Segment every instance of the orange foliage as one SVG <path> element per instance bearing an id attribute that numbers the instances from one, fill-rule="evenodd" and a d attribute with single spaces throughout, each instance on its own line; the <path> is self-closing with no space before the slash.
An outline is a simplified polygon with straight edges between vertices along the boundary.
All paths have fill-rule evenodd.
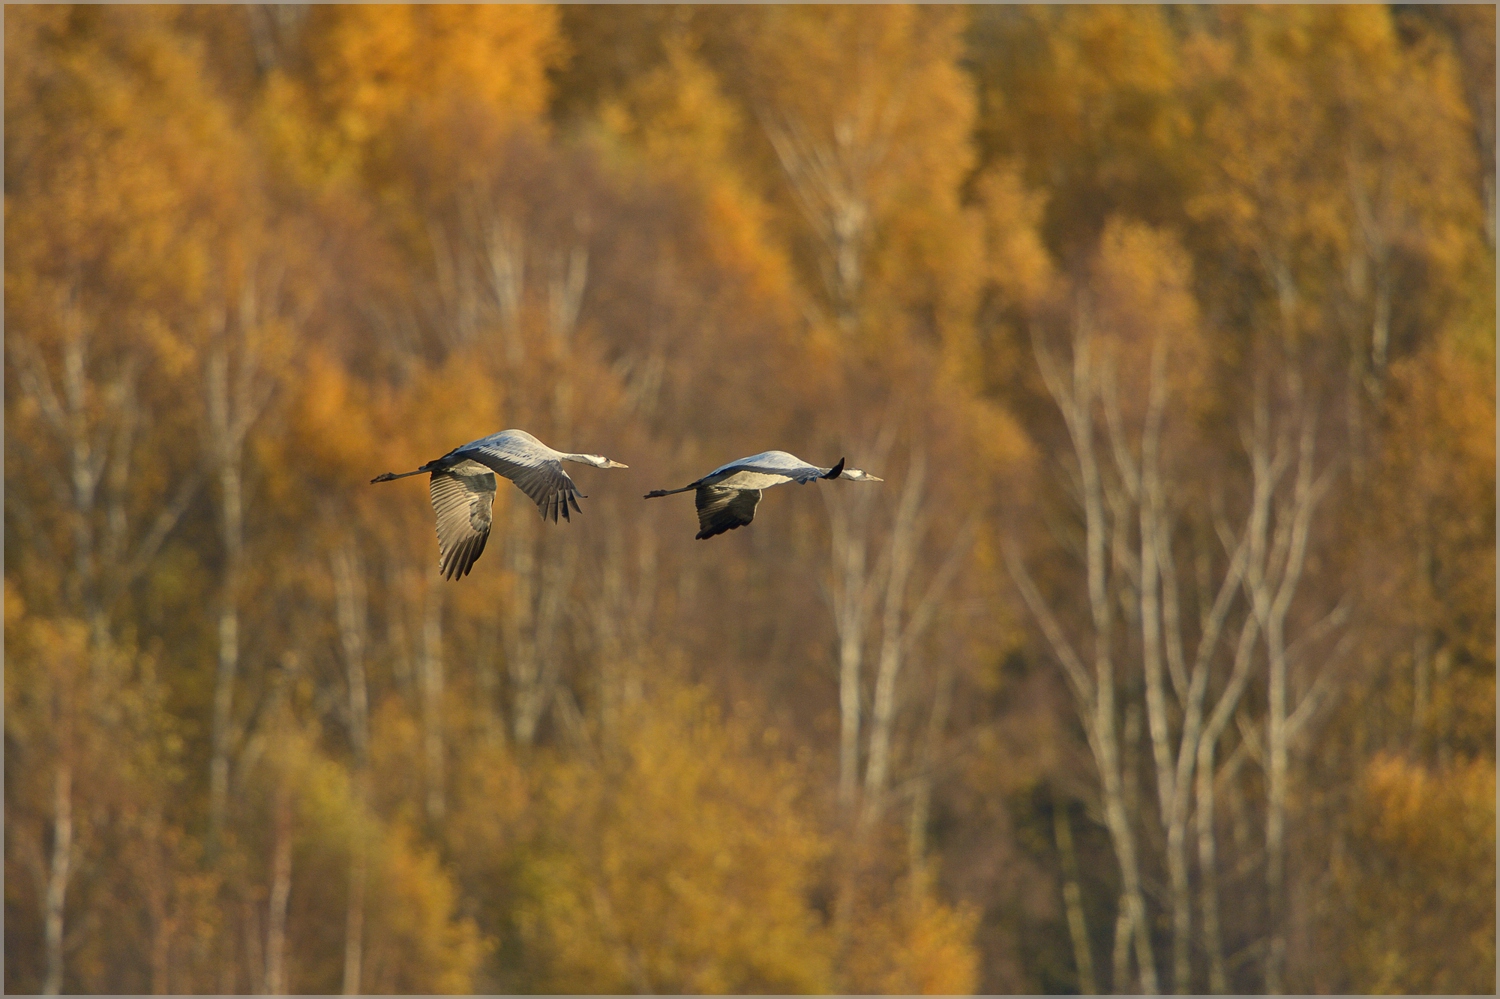
<path id="1" fill-rule="evenodd" d="M 1350 989 L 1483 989 L 1493 986 L 1494 454 L 1493 149 L 1493 58 L 1443 24 L 1493 33 L 1493 20 L 1377 8 L 569 7 L 529 6 L 19 7 L 6 12 L 6 988 L 133 992 L 298 991 L 1036 991 L 1082 987 L 1077 955 L 1107 953 L 1120 901 L 1117 856 L 1067 692 L 1001 562 L 1006 537 L 1035 555 L 1047 604 L 1067 627 L 1089 596 L 1065 571 L 1085 540 L 1061 426 L 1033 350 L 1087 329 L 1097 350 L 1082 421 L 1118 459 L 1137 461 L 1153 357 L 1165 364 L 1163 528 L 1182 630 L 1204 629 L 1247 488 L 1247 386 L 1262 369 L 1319 395 L 1318 468 L 1331 467 L 1287 635 L 1327 631 L 1290 650 L 1295 698 L 1321 662 L 1333 680 L 1291 744 L 1288 878 L 1313 885 L 1277 919 L 1265 915 L 1266 637 L 1253 635 L 1242 712 L 1217 743 L 1216 866 L 1187 876 L 1245 894 L 1222 926 L 1226 953 L 1258 953 L 1276 932 L 1292 933 L 1287 981 Z M 502 480 L 485 557 L 461 584 L 440 581 L 425 477 L 369 485 L 507 426 L 631 465 L 619 473 L 572 466 L 584 513 L 554 525 Z M 1124 482 L 1111 480 L 1106 588 L 1120 600 L 1115 714 L 1129 748 L 1120 766 L 1147 883 L 1169 883 L 1135 661 L 1141 527 Z M 774 491 L 751 529 L 697 543 L 677 507 L 637 497 L 766 447 L 870 469 L 882 488 L 834 482 Z M 885 771 L 857 808 L 837 796 L 841 728 L 854 715 L 865 778 L 878 723 Z M 211 727 L 228 747 L 230 792 L 222 836 L 209 832 Z M 1066 863 L 1051 831 L 1058 802 L 1081 818 Z M 1195 906 L 1187 987 L 1210 985 Z M 1217 697 L 1234 653 L 1222 638 L 1205 676 Z M 1150 896 L 1151 949 L 1175 932 Z M 1246 961 L 1227 985 L 1261 988 L 1259 962 Z M 1283 559 L 1289 529 L 1276 512 L 1267 547 Z M 1250 613 L 1233 593 L 1231 631 Z"/>
<path id="2" fill-rule="evenodd" d="M 1492 761 L 1478 760 L 1434 772 L 1393 757 L 1379 757 L 1368 765 L 1362 781 L 1346 869 L 1339 880 L 1350 894 L 1352 924 L 1346 965 L 1354 970 L 1353 990 L 1374 993 L 1419 992 L 1483 992 L 1492 985 L 1495 965 L 1495 769 Z"/>

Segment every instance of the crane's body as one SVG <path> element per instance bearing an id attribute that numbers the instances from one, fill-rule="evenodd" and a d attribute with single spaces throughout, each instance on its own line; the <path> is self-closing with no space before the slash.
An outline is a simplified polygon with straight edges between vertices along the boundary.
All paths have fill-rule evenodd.
<path id="1" fill-rule="evenodd" d="M 858 469 L 845 469 L 843 458 L 832 468 L 815 466 L 785 451 L 767 451 L 723 465 L 692 483 L 677 489 L 651 491 L 644 498 L 654 498 L 694 490 L 701 531 L 694 537 L 704 540 L 751 523 L 764 489 L 790 482 L 805 484 L 822 479 L 843 479 L 878 482 L 884 480 Z"/>
<path id="2" fill-rule="evenodd" d="M 497 486 L 496 474 L 510 479 L 537 504 L 543 518 L 570 520 L 569 507 L 581 513 L 576 497 L 587 495 L 579 493 L 561 463 L 568 460 L 607 469 L 629 467 L 599 455 L 567 453 L 552 449 L 525 431 L 510 429 L 472 441 L 407 473 L 386 473 L 371 480 L 372 484 L 430 472 L 430 497 L 436 514 L 440 551 L 439 569 L 448 580 L 466 576 L 485 547 L 492 523 L 492 505 Z"/>

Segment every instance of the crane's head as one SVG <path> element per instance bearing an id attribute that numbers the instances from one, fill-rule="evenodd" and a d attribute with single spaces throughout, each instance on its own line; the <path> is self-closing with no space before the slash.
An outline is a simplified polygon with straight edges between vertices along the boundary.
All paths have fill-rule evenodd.
<path id="1" fill-rule="evenodd" d="M 855 481 L 874 482 L 884 482 L 882 478 L 878 477 L 859 469 L 846 468 L 840 473 L 839 478 Z"/>
<path id="2" fill-rule="evenodd" d="M 600 468 L 628 468 L 629 466 L 623 463 L 617 462 L 600 455 L 579 455 L 578 457 L 585 462 Z"/>

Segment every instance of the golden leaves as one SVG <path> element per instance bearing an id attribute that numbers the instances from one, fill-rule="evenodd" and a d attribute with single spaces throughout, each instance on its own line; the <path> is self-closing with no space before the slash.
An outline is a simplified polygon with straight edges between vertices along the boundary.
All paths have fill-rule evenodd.
<path id="1" fill-rule="evenodd" d="M 787 765 L 759 763 L 749 751 L 750 732 L 742 722 L 720 716 L 701 690 L 668 687 L 658 693 L 659 703 L 636 702 L 622 720 L 617 750 L 600 763 L 560 763 L 548 769 L 538 802 L 553 833 L 541 841 L 523 918 L 529 945 L 548 956 L 543 987 L 568 991 L 821 991 L 831 987 L 828 941 L 807 899 L 827 844 L 797 808 L 798 775 Z"/>
<path id="2" fill-rule="evenodd" d="M 999 705 L 1026 659 L 994 551 L 999 530 L 1067 540 L 1070 510 L 1024 474 L 1053 460 L 1029 340 L 1086 323 L 1119 416 L 1138 421 L 1155 385 L 1169 395 L 1165 433 L 1189 485 L 1169 547 L 1205 543 L 1204 573 L 1223 560 L 1198 499 L 1239 453 L 1231 407 L 1252 345 L 1320 343 L 1331 395 L 1348 369 L 1366 408 L 1326 403 L 1317 453 L 1373 454 L 1369 492 L 1338 494 L 1340 530 L 1315 539 L 1320 599 L 1353 578 L 1390 633 L 1361 632 L 1359 662 L 1429 667 L 1430 692 L 1388 681 L 1413 744 L 1486 759 L 1493 734 L 1493 311 L 1465 68 L 1416 15 L 1372 7 L 1327 9 L 795 7 L 611 9 L 499 6 L 320 7 L 281 23 L 267 58 L 254 11 L 23 7 L 7 12 L 7 735 L 19 765 L 7 771 L 8 917 L 33 951 L 50 795 L 60 695 L 78 724 L 79 831 L 70 986 L 200 989 L 252 987 L 264 967 L 277 794 L 292 797 L 289 985 L 340 991 L 353 847 L 367 845 L 366 990 L 589 989 L 961 991 L 1045 974 L 983 966 L 974 942 L 1022 889 L 984 888 L 988 915 L 941 900 L 985 864 L 1053 877 L 983 817 L 1033 806 L 997 798 L 991 759 L 1023 728 L 1041 741 L 1000 783 L 1019 792 L 1077 747 L 1036 673 L 1025 725 Z M 679 548 L 620 483 L 601 483 L 576 522 L 551 531 L 503 485 L 486 560 L 459 590 L 434 590 L 430 509 L 420 484 L 366 485 L 502 426 L 530 427 L 556 446 L 614 453 L 653 478 L 768 446 L 875 449 L 887 419 L 891 469 L 929 448 L 922 577 L 973 524 L 974 550 L 939 609 L 942 638 L 914 643 L 893 711 L 892 838 L 923 779 L 920 740 L 932 737 L 937 768 L 982 806 L 932 834 L 966 866 L 942 884 L 909 879 L 902 850 L 874 851 L 851 911 L 829 912 L 846 844 L 824 778 L 836 718 L 822 585 L 827 513 L 809 489 L 724 549 Z M 1455 983 L 1421 970 L 1429 915 L 1471 912 L 1456 855 L 1483 867 L 1482 764 L 1426 769 L 1390 758 L 1356 771 L 1362 868 L 1354 958 L 1369 988 Z M 223 561 L 214 492 L 192 494 L 141 565 L 129 557 L 204 460 L 205 380 L 220 369 L 244 428 L 245 568 L 234 720 L 236 808 L 224 854 L 204 859 L 201 814 Z M 507 744 L 522 680 L 550 679 L 532 746 Z M 937 725 L 932 664 L 952 667 L 959 713 Z M 373 714 L 369 774 L 355 774 L 352 725 Z M 95 665 L 114 714 L 78 714 Z M 1351 760 L 1366 752 L 1361 719 L 1338 732 Z M 710 706 L 728 690 L 755 703 L 728 713 Z M 6 984 L 42 981 L 23 955 Z M 690 660 L 703 687 L 661 675 Z M 1116 457 L 1133 460 L 1137 428 L 1124 426 Z M 420 807 L 442 779 L 443 820 Z M 1397 912 L 1387 935 L 1370 915 Z"/>
<path id="3" fill-rule="evenodd" d="M 1355 990 L 1374 992 L 1482 992 L 1490 983 L 1494 968 L 1495 814 L 1493 761 L 1480 759 L 1431 770 L 1393 756 L 1381 756 L 1370 762 L 1361 779 L 1352 832 L 1356 869 L 1341 872 L 1341 887 L 1352 894 L 1354 932 L 1349 940 Z"/>

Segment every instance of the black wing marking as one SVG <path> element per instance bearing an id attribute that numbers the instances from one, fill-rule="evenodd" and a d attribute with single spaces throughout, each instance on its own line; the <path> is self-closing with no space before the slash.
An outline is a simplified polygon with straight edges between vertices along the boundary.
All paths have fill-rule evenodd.
<path id="1" fill-rule="evenodd" d="M 760 489 L 738 489 L 704 485 L 696 490 L 696 504 L 700 525 L 696 539 L 707 539 L 751 523 L 762 494 Z"/>
<path id="2" fill-rule="evenodd" d="M 581 513 L 577 498 L 586 494 L 580 493 L 558 459 L 528 456 L 524 458 L 494 448 L 480 447 L 466 453 L 468 458 L 480 463 L 512 481 L 537 505 L 544 520 L 550 518 L 554 523 L 560 518 L 570 521 L 569 506 Z"/>
<path id="3" fill-rule="evenodd" d="M 430 481 L 430 497 L 436 516 L 436 526 L 440 547 L 439 569 L 444 578 L 452 580 L 466 576 L 485 548 L 492 524 L 492 506 L 497 484 L 495 475 L 483 466 L 470 460 L 448 469 L 433 472 Z"/>

